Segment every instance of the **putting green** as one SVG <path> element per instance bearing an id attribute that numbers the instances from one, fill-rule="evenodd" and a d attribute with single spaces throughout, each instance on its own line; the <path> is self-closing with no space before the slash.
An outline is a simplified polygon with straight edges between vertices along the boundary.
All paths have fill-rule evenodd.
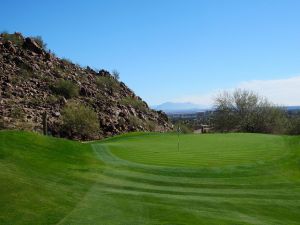
<path id="1" fill-rule="evenodd" d="M 134 162 L 145 164 L 168 166 L 197 167 L 214 167 L 238 165 L 244 165 L 256 163 L 261 163 L 278 159 L 284 156 L 287 152 L 286 143 L 283 136 L 256 134 L 213 134 L 201 135 L 197 134 L 187 135 L 180 135 L 179 140 L 179 152 L 178 149 L 178 138 L 176 134 L 150 134 L 150 135 L 122 138 L 116 142 L 112 142 L 106 145 L 113 154 L 123 159 Z"/>

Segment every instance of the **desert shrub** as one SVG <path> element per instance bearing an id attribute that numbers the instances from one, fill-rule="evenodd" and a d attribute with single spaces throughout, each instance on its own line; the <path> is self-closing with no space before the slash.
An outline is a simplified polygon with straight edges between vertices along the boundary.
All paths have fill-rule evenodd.
<path id="1" fill-rule="evenodd" d="M 117 70 L 113 70 L 112 72 L 112 76 L 117 80 L 119 80 L 120 76 L 120 74 Z"/>
<path id="2" fill-rule="evenodd" d="M 52 88 L 53 92 L 59 95 L 61 95 L 65 97 L 66 98 L 70 99 L 70 98 L 78 96 L 79 92 L 79 89 L 76 84 L 75 85 L 72 81 L 66 80 L 61 79 L 52 86 Z"/>
<path id="3" fill-rule="evenodd" d="M 66 74 L 65 73 L 63 66 L 60 64 L 56 65 L 58 64 L 54 65 L 54 67 L 53 71 L 56 77 L 62 77 Z"/>
<path id="4" fill-rule="evenodd" d="M 16 64 L 18 68 L 16 79 L 18 80 L 14 81 L 16 83 L 25 82 L 23 81 L 28 81 L 29 78 L 39 78 L 40 76 L 41 75 L 37 72 L 34 72 L 32 65 L 30 63 L 24 62 L 20 60 L 16 60 Z"/>
<path id="5" fill-rule="evenodd" d="M 117 80 L 116 81 L 113 77 L 107 76 L 99 76 L 98 78 L 97 76 L 96 83 L 97 87 L 100 89 L 110 88 L 113 92 L 114 91 L 118 92 L 120 90 L 120 86 Z"/>
<path id="6" fill-rule="evenodd" d="M 18 46 L 22 46 L 24 42 L 20 35 L 19 35 L 16 33 L 10 34 L 6 32 L 2 32 L 1 35 L 2 40 L 5 41 L 10 41 L 14 44 Z"/>
<path id="7" fill-rule="evenodd" d="M 135 98 L 130 97 L 126 97 L 122 99 L 121 98 L 120 103 L 126 106 L 130 106 L 137 110 L 144 112 L 148 110 L 147 109 L 143 101 L 140 100 Z"/>
<path id="8" fill-rule="evenodd" d="M 297 116 L 296 116 L 289 118 L 289 125 L 287 133 L 293 135 L 299 135 L 300 133 L 300 118 L 298 114 Z"/>
<path id="9" fill-rule="evenodd" d="M 41 99 L 37 97 L 32 97 L 34 98 L 30 98 L 29 105 L 34 106 L 41 106 L 39 105 L 43 104 L 43 100 L 41 100 Z"/>
<path id="10" fill-rule="evenodd" d="M 145 122 L 145 126 L 148 131 L 156 131 L 157 124 L 153 121 L 149 120 L 148 120 Z"/>
<path id="11" fill-rule="evenodd" d="M 53 95 L 49 95 L 48 97 L 47 95 L 46 102 L 49 104 L 54 104 L 58 102 L 59 100 L 57 96 Z"/>
<path id="12" fill-rule="evenodd" d="M 25 115 L 24 111 L 23 110 L 20 106 L 15 105 L 11 110 L 11 117 L 17 119 L 23 119 Z"/>
<path id="13" fill-rule="evenodd" d="M 37 74 L 35 74 L 33 70 L 28 65 L 22 64 L 21 66 L 20 64 L 19 73 L 19 77 L 21 81 L 28 80 L 30 78 L 36 78 L 38 77 Z"/>
<path id="14" fill-rule="evenodd" d="M 44 82 L 46 83 L 50 83 L 51 81 L 51 77 L 50 77 L 47 75 L 39 74 L 40 79 Z"/>
<path id="15" fill-rule="evenodd" d="M 270 133 L 283 133 L 285 129 L 287 121 L 284 110 L 281 108 L 272 104 L 266 99 L 258 95 L 251 91 L 238 89 L 231 93 L 225 92 L 219 95 L 215 100 L 215 110 L 213 114 L 212 120 L 214 129 L 218 131 L 234 131 L 247 132 Z"/>
<path id="16" fill-rule="evenodd" d="M 91 108 L 76 102 L 69 102 L 64 108 L 62 112 L 62 123 L 63 121 L 62 129 L 63 133 L 70 137 L 78 137 L 84 139 L 90 139 L 97 136 L 97 134 L 99 131 L 99 125 L 98 116 L 96 112 Z"/>
<path id="17" fill-rule="evenodd" d="M 31 122 L 22 120 L 18 120 L 16 121 L 15 122 L 15 128 L 20 129 L 18 130 L 31 131 L 34 129 L 34 124 Z"/>
<path id="18" fill-rule="evenodd" d="M 174 126 L 173 130 L 174 132 L 178 132 L 178 126 L 179 128 L 179 132 L 185 134 L 191 133 L 193 132 L 193 128 L 189 126 L 189 124 L 184 123 L 180 121 L 179 121 L 175 123 Z"/>
<path id="19" fill-rule="evenodd" d="M 62 58 L 61 60 L 64 64 L 68 65 L 69 64 L 73 64 L 71 60 L 67 58 Z"/>
<path id="20" fill-rule="evenodd" d="M 3 126 L 6 126 L 6 128 L 15 128 L 21 130 L 32 131 L 34 127 L 33 123 L 25 120 L 25 115 L 26 115 L 24 111 L 21 106 L 15 105 L 11 108 L 10 117 L 14 119 L 13 127 L 12 125 L 11 127 L 12 123 L 11 125 L 3 123 Z"/>
<path id="21" fill-rule="evenodd" d="M 128 121 L 129 125 L 131 125 L 133 127 L 138 128 L 136 127 L 142 126 L 142 121 L 138 118 L 134 116 L 129 116 Z"/>

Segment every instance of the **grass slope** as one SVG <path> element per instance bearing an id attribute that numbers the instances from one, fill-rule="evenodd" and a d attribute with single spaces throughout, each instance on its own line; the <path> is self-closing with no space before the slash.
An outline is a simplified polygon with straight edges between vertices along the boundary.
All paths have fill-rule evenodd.
<path id="1" fill-rule="evenodd" d="M 0 152 L 0 200 L 5 204 L 0 204 L 0 224 L 110 224 L 114 225 L 157 224 L 173 225 L 186 224 L 229 224 L 233 225 L 250 224 L 267 224 L 286 225 L 300 224 L 300 137 L 251 134 L 181 135 L 181 149 L 177 152 L 177 137 L 173 134 L 143 134 L 125 135 L 99 142 L 84 144 L 20 132 L 0 132 L 1 147 Z"/>
<path id="2" fill-rule="evenodd" d="M 73 209 L 84 196 L 94 182 L 94 178 L 98 172 L 100 161 L 96 160 L 90 146 L 66 140 L 46 137 L 32 133 L 8 131 L 2 132 L 0 134 L 0 224 L 55 224 Z"/>

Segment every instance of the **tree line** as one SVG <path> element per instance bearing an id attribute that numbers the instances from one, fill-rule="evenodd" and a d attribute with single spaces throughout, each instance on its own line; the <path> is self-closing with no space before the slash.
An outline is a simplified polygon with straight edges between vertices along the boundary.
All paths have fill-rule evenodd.
<path id="1" fill-rule="evenodd" d="M 285 107 L 278 106 L 272 103 L 267 99 L 258 95 L 252 91 L 238 89 L 233 92 L 224 92 L 220 94 L 215 98 L 214 111 L 211 120 L 212 125 L 215 131 L 220 132 L 244 132 L 263 133 L 286 134 L 300 134 L 300 114 L 290 115 Z"/>

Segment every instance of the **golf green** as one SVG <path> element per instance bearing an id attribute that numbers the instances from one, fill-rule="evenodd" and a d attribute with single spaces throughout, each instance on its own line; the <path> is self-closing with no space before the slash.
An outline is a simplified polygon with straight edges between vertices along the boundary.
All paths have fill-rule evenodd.
<path id="1" fill-rule="evenodd" d="M 201 135 L 191 134 L 179 136 L 179 150 L 177 134 L 167 133 L 129 134 L 85 144 L 23 132 L 3 131 L 0 135 L 1 146 L 0 153 L 0 224 L 76 224 L 137 225 L 143 224 L 154 225 L 205 224 L 225 225 L 260 224 L 287 225 L 300 224 L 300 137 L 254 134 L 213 134 Z"/>
<path id="2" fill-rule="evenodd" d="M 197 134 L 191 135 L 180 135 L 179 140 L 179 150 L 178 147 L 178 136 L 171 134 L 162 135 L 152 134 L 141 138 L 140 136 L 120 139 L 117 143 L 113 142 L 106 145 L 114 155 L 126 160 L 145 164 L 171 166 L 194 167 L 207 167 L 239 165 L 257 163 L 266 161 L 275 160 L 283 156 L 286 152 L 285 140 L 280 136 L 265 135 L 257 134 L 213 134 L 201 135 Z"/>

